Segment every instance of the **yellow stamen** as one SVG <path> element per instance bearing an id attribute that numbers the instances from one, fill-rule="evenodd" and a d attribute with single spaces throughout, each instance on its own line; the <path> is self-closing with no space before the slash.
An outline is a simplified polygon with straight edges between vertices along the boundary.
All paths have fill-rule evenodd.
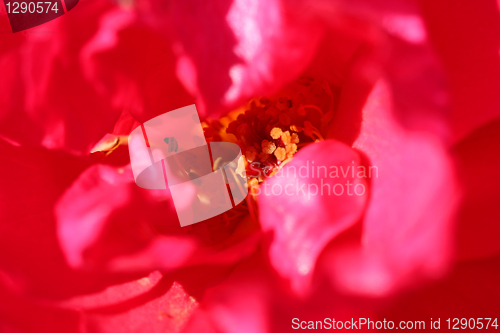
<path id="1" fill-rule="evenodd" d="M 261 145 L 262 147 L 262 151 L 267 154 L 272 154 L 276 148 L 276 146 L 274 143 L 267 140 L 263 140 Z"/>
<path id="2" fill-rule="evenodd" d="M 270 134 L 273 139 L 277 139 L 282 135 L 282 131 L 281 128 L 276 127 L 272 129 Z"/>
<path id="3" fill-rule="evenodd" d="M 286 152 L 288 153 L 295 154 L 293 153 L 297 152 L 297 145 L 293 143 L 286 146 Z"/>
<path id="4" fill-rule="evenodd" d="M 289 131 L 286 131 L 281 134 L 281 139 L 283 143 L 283 144 L 287 145 L 290 144 L 291 140 L 291 136 Z"/>
<path id="5" fill-rule="evenodd" d="M 278 161 L 282 161 L 285 160 L 286 156 L 286 149 L 282 147 L 280 147 L 276 149 L 274 153 L 275 156 Z"/>

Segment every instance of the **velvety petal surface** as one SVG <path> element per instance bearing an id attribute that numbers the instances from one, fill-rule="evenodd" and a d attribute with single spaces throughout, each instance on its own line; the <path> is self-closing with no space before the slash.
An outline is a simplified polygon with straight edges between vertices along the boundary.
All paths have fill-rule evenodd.
<path id="1" fill-rule="evenodd" d="M 373 83 L 383 77 L 393 93 L 392 97 L 394 117 L 402 126 L 411 130 L 423 130 L 432 132 L 445 140 L 449 138 L 450 132 L 449 116 L 447 107 L 449 100 L 444 74 L 438 59 L 430 44 L 420 11 L 415 1 L 335 1 L 299 2 L 299 9 L 308 12 L 322 22 L 327 32 L 314 58 L 304 74 L 326 78 L 330 84 L 345 90 L 351 90 L 349 83 L 352 67 L 356 67 L 356 74 L 361 80 Z M 332 125 L 337 134 L 341 131 L 353 141 L 359 133 L 360 118 L 358 113 L 344 114 L 343 117 L 350 117 L 342 121 L 336 120 Z M 363 104 L 365 100 L 361 99 L 351 103 Z"/>
<path id="2" fill-rule="evenodd" d="M 88 297 L 86 309 L 83 315 L 82 325 L 90 332 L 123 332 L 134 333 L 149 332 L 153 333 L 168 332 L 180 332 L 193 311 L 198 307 L 197 301 L 187 293 L 179 283 L 166 280 L 157 271 L 143 278 L 126 284 L 112 287 L 100 294 Z M 82 300 L 74 300 L 77 305 Z"/>

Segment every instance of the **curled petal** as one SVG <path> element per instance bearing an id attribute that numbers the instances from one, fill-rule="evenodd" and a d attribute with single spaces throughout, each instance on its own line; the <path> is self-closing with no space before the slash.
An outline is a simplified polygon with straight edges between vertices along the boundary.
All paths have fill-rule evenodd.
<path id="1" fill-rule="evenodd" d="M 69 263 L 73 268 L 121 273 L 142 273 L 157 269 L 170 271 L 190 266 L 203 265 L 226 265 L 231 264 L 250 254 L 255 248 L 260 238 L 259 234 L 249 218 L 236 221 L 236 228 L 230 234 L 223 231 L 222 240 L 207 242 L 216 236 L 216 232 L 209 233 L 205 239 L 203 235 L 206 228 L 223 225 L 221 216 L 217 216 L 212 219 L 190 227 L 181 228 L 169 190 L 143 190 L 135 184 L 130 167 L 112 167 L 104 165 L 95 165 L 84 172 L 64 194 L 57 204 L 58 234 L 61 246 Z"/>
<path id="2" fill-rule="evenodd" d="M 174 226 L 178 222 L 173 203 L 166 190 L 157 190 L 157 197 L 147 196 L 146 191 L 140 190 L 134 183 L 130 169 L 117 168 L 101 165 L 97 165 L 86 170 L 60 200 L 57 207 L 56 214 L 59 221 L 58 233 L 62 248 L 70 265 L 74 267 L 101 267 L 116 256 L 141 250 L 151 242 L 159 233 L 153 228 L 154 224 Z M 181 264 L 193 250 L 193 246 L 188 239 L 160 237 L 158 241 L 149 249 L 152 253 L 168 250 L 168 260 L 174 267 Z M 136 269 L 149 269 L 150 261 L 142 260 Z M 176 247 L 176 251 L 171 250 Z"/>

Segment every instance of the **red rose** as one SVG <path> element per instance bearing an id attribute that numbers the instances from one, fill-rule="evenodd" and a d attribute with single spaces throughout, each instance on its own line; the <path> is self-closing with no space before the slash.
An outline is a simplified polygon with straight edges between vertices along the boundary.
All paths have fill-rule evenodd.
<path id="1" fill-rule="evenodd" d="M 499 16 L 496 4 L 396 1 L 181 1 L 165 4 L 153 0 L 121 5 L 88 0 L 59 19 L 20 34 L 1 36 L 0 65 L 4 74 L 0 80 L 0 132 L 5 180 L 0 187 L 0 295 L 7 301 L 0 306 L 0 330 L 19 332 L 32 331 L 149 332 L 173 331 L 196 332 L 279 332 L 293 329 L 294 321 L 350 320 L 359 317 L 393 321 L 441 319 L 495 316 L 493 309 L 500 296 L 498 288 L 498 193 L 500 181 L 496 171 L 500 142 L 497 100 Z M 207 140 L 237 142 L 244 152 L 251 193 L 246 202 L 225 214 L 181 229 L 168 190 L 142 190 L 135 183 L 130 170 L 125 137 L 140 122 L 190 103 L 194 99 L 202 116 Z"/>

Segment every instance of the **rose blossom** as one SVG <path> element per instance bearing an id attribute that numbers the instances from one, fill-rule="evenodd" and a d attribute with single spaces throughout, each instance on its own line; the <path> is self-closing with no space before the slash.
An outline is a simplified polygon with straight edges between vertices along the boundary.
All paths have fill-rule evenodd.
<path id="1" fill-rule="evenodd" d="M 295 316 L 310 320 L 360 317 L 406 319 L 399 305 L 411 306 L 414 319 L 426 320 L 430 317 L 488 315 L 500 292 L 493 286 L 498 250 L 495 200 L 500 179 L 495 174 L 499 142 L 495 89 L 497 82 L 498 46 L 495 38 L 480 33 L 498 30 L 498 9 L 466 2 L 451 9 L 448 16 L 439 16 L 449 5 L 429 2 L 295 1 L 172 2 L 167 7 L 155 2 L 139 2 L 132 10 L 96 1 L 81 2 L 71 13 L 46 25 L 55 31 L 53 38 L 25 35 L 9 39 L 1 49 L 0 64 L 7 74 L 0 81 L 3 88 L 1 133 L 6 181 L 1 187 L 2 254 L 0 261 L 1 295 L 8 305 L 0 307 L 0 328 L 13 331 L 79 331 L 120 332 L 190 331 L 257 332 L 286 331 Z M 168 191 L 140 190 L 133 182 L 122 137 L 100 140 L 106 133 L 127 134 L 138 122 L 192 102 L 179 81 L 194 97 L 202 115 L 211 115 L 205 122 L 207 138 L 236 141 L 251 154 L 268 154 L 272 159 L 261 161 L 282 172 L 314 162 L 316 166 L 376 166 L 378 177 L 354 179 L 367 188 L 362 195 L 318 196 L 262 192 L 234 211 L 190 227 L 180 229 Z M 339 180 L 329 177 L 280 177 L 276 174 L 253 182 L 257 189 L 271 186 L 337 184 Z M 312 77 L 317 97 L 311 110 L 302 110 L 295 81 Z M 482 309 L 472 312 L 468 304 L 453 302 L 458 295 L 474 300 Z M 278 131 L 299 135 L 297 150 Z M 264 96 L 269 101 L 253 109 L 246 101 Z M 69 80 L 76 87 L 61 95 L 64 80 Z M 22 313 L 32 314 L 39 326 L 23 321 Z M 218 116 L 243 105 L 247 108 L 218 120 Z M 293 102 L 286 108 L 277 107 L 284 96 Z M 478 287 L 462 289 L 478 282 L 491 290 L 487 293 Z M 91 157 L 74 157 L 45 149 L 58 150 Z M 432 312 L 425 312 L 425 305 L 436 305 Z M 260 121 L 277 126 L 259 128 Z M 483 262 L 463 262 L 487 257 Z M 464 52 L 460 45 L 474 45 Z M 81 30 L 76 39 L 67 36 Z M 91 16 L 96 22 L 85 26 Z M 451 285 L 457 293 L 446 292 Z"/>

